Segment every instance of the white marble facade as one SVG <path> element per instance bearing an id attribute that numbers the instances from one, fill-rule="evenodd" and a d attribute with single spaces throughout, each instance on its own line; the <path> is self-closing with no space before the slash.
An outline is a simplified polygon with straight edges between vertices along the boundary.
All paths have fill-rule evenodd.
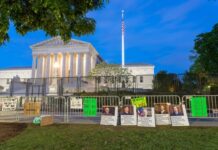
<path id="1" fill-rule="evenodd" d="M 61 77 L 70 77 L 87 76 L 90 71 L 90 70 L 94 68 L 97 62 L 101 61 L 101 59 L 98 53 L 92 45 L 92 44 L 85 42 L 77 40 L 71 39 L 69 42 L 65 43 L 62 41 L 60 37 L 56 37 L 49 40 L 41 42 L 31 46 L 33 58 L 32 67 L 32 78 L 38 78 Z"/>

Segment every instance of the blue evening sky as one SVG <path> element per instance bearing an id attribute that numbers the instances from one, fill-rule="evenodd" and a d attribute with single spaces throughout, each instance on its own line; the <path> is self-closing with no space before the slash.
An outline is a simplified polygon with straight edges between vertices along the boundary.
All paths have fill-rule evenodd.
<path id="1" fill-rule="evenodd" d="M 201 33 L 210 31 L 213 25 L 218 22 L 218 1 L 212 0 L 110 0 L 110 3 L 100 10 L 88 13 L 88 16 L 95 18 L 97 23 L 95 34 L 79 37 L 71 37 L 73 38 L 87 41 L 92 43 L 105 61 L 109 63 L 121 63 L 121 9 L 125 10 L 125 54 L 126 63 L 146 63 L 155 65 L 155 72 L 162 70 L 167 70 L 168 72 L 183 73 L 189 68 L 192 62 L 189 60 L 190 52 L 193 48 L 195 36 Z M 31 66 L 32 61 L 30 45 L 48 39 L 48 38 L 43 31 L 39 31 L 28 33 L 27 35 L 23 36 L 17 34 L 12 24 L 11 24 L 9 32 L 11 41 L 0 47 L 1 54 L 0 57 L 0 68 L 14 67 Z"/>

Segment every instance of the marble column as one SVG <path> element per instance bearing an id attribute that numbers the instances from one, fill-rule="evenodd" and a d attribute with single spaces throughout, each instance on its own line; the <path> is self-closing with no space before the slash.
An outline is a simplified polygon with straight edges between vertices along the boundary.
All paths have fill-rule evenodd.
<path id="1" fill-rule="evenodd" d="M 41 78 L 42 74 L 42 56 L 39 55 L 38 58 L 37 71 L 37 78 Z"/>
<path id="2" fill-rule="evenodd" d="M 81 53 L 77 53 L 77 57 L 76 66 L 76 76 L 81 76 L 82 74 L 81 75 L 82 71 L 82 62 L 81 61 L 82 57 L 81 59 L 82 55 Z"/>
<path id="3" fill-rule="evenodd" d="M 48 78 L 50 77 L 50 57 L 51 57 L 49 53 L 46 58 L 46 71 L 45 69 L 46 72 L 45 77 Z"/>
<path id="4" fill-rule="evenodd" d="M 62 55 L 62 77 L 66 77 L 66 54 L 64 52 Z"/>
<path id="5" fill-rule="evenodd" d="M 35 76 L 36 68 L 36 57 L 37 56 L 33 55 L 32 68 L 32 78 L 33 78 L 37 77 Z"/>
<path id="6" fill-rule="evenodd" d="M 96 55 L 92 55 L 91 58 L 91 69 L 95 68 L 96 64 Z"/>
<path id="7" fill-rule="evenodd" d="M 54 60 L 53 64 L 54 70 L 54 77 L 57 77 L 58 75 L 58 66 L 59 68 L 58 64 L 59 66 L 58 61 L 58 54 L 54 54 Z"/>
<path id="8" fill-rule="evenodd" d="M 91 62 L 90 55 L 89 53 L 85 53 L 83 59 L 83 76 L 88 76 L 91 66 Z"/>
<path id="9" fill-rule="evenodd" d="M 70 53 L 70 67 L 69 65 L 70 69 L 69 67 L 70 71 L 69 77 L 73 77 L 73 69 L 74 71 L 73 67 L 74 55 L 74 53 Z"/>

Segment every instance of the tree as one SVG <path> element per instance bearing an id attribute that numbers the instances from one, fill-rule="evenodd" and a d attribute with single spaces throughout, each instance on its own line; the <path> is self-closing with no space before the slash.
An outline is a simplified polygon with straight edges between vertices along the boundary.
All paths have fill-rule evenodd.
<path id="1" fill-rule="evenodd" d="M 191 56 L 191 59 L 194 60 L 194 63 L 190 69 L 191 72 L 194 73 L 207 73 L 214 74 L 218 73 L 218 24 L 217 24 L 213 27 L 212 31 L 198 35 L 195 41 L 194 52 L 193 50 L 194 55 Z"/>
<path id="2" fill-rule="evenodd" d="M 133 78 L 135 78 L 131 75 L 131 71 L 130 73 L 127 68 L 123 68 L 119 65 L 113 64 L 108 64 L 104 62 L 101 63 L 96 65 L 97 66 L 93 69 L 92 70 L 89 75 L 91 77 L 89 78 L 94 78 L 96 79 L 98 84 L 102 85 L 105 87 L 107 87 L 108 92 L 109 90 L 109 88 L 117 88 L 119 87 L 124 88 L 128 88 L 133 86 L 133 82 L 134 82 Z M 101 84 L 102 83 L 104 84 Z"/>
<path id="3" fill-rule="evenodd" d="M 169 73 L 168 73 L 165 71 L 159 71 L 155 76 L 153 83 L 154 87 L 154 90 L 160 92 L 175 92 L 180 90 L 181 88 L 181 82 L 177 74 Z"/>
<path id="4" fill-rule="evenodd" d="M 32 31 L 41 30 L 45 30 L 46 34 L 52 36 L 56 36 L 60 35 L 65 42 L 71 38 L 72 33 L 78 36 L 93 33 L 95 29 L 95 20 L 86 16 L 87 12 L 98 9 L 103 7 L 105 3 L 109 2 L 109 0 L 1 0 L 0 3 L 0 45 L 4 43 L 10 39 L 8 33 L 10 21 L 14 24 L 16 30 L 19 34 L 24 35 L 28 32 Z"/>
<path id="5" fill-rule="evenodd" d="M 121 66 L 114 64 L 108 64 L 104 62 L 101 62 L 103 63 L 97 64 L 95 68 L 91 70 L 90 75 L 91 76 L 127 76 L 132 74 L 129 72 L 127 68 L 122 68 Z"/>

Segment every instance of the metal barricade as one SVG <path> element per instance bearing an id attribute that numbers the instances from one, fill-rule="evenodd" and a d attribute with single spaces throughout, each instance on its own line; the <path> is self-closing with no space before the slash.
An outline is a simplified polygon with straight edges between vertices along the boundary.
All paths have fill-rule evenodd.
<path id="1" fill-rule="evenodd" d="M 131 99 L 133 98 L 142 97 L 146 97 L 147 105 L 147 107 L 154 107 L 154 104 L 157 103 L 166 103 L 177 104 L 181 104 L 181 101 L 179 96 L 175 95 L 131 95 L 127 96 L 123 96 L 121 99 L 122 104 L 120 105 L 130 105 L 131 103 Z"/>
<path id="2" fill-rule="evenodd" d="M 14 122 L 18 120 L 17 108 L 18 102 L 18 98 L 16 97 L 0 97 L 0 122 Z"/>
<path id="3" fill-rule="evenodd" d="M 117 96 L 71 96 L 67 97 L 67 114 L 66 112 L 67 118 L 67 122 L 72 123 L 83 123 L 88 124 L 86 123 L 95 124 L 100 122 L 100 118 L 102 110 L 102 106 L 106 105 L 109 106 L 119 106 L 120 102 L 120 98 Z M 87 116 L 84 115 L 84 108 L 72 108 L 71 106 L 71 102 L 74 98 L 76 99 L 80 99 L 84 104 L 84 99 L 90 99 L 88 98 L 94 99 L 96 100 L 97 106 L 97 111 L 96 115 L 91 117 Z"/>
<path id="4" fill-rule="evenodd" d="M 218 118 L 218 95 L 186 95 L 182 97 L 182 101 L 184 105 L 185 104 L 187 112 L 188 117 L 191 118 Z M 207 113 L 207 116 L 196 116 L 192 114 L 193 112 L 192 108 L 191 103 L 192 98 L 196 98 L 197 97 L 205 97 L 206 99 L 206 109 L 200 106 L 196 106 L 195 110 L 196 109 L 198 111 L 197 109 L 205 109 Z"/>
<path id="5" fill-rule="evenodd" d="M 52 116 L 55 123 L 62 123 L 66 121 L 66 106 L 67 106 L 65 97 L 47 96 L 44 96 L 40 97 L 21 97 L 22 101 L 23 101 L 22 106 L 17 109 L 18 115 L 18 121 L 23 122 L 32 122 L 34 118 L 34 117 L 39 116 L 48 115 Z"/>

